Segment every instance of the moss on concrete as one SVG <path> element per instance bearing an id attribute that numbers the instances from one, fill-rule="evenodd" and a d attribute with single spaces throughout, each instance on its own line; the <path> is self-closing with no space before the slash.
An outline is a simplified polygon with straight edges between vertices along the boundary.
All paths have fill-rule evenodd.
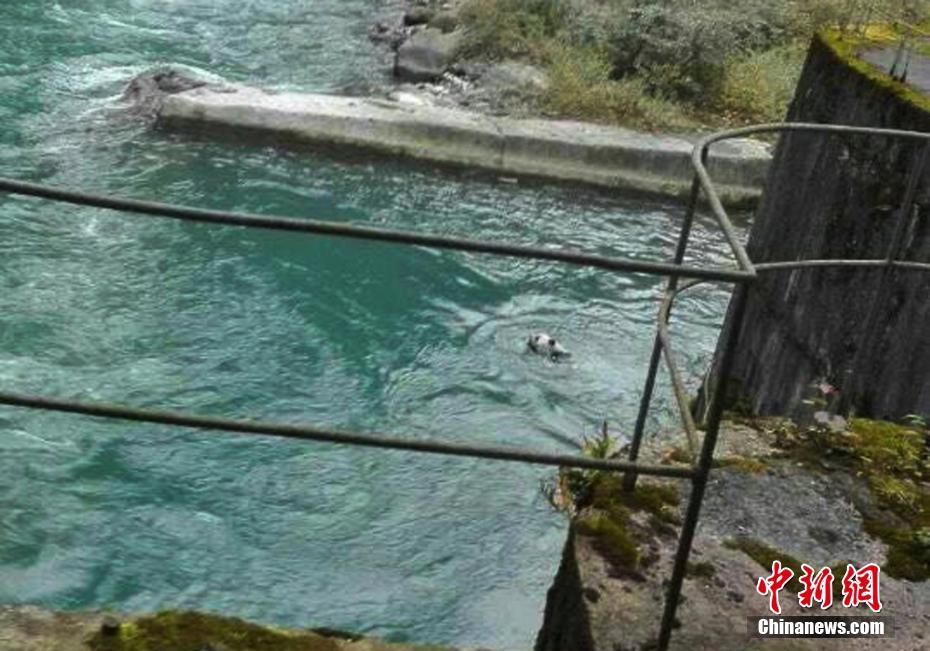
<path id="1" fill-rule="evenodd" d="M 814 470 L 840 470 L 864 479 L 878 508 L 865 510 L 858 504 L 865 530 L 888 546 L 888 556 L 882 569 L 891 577 L 922 582 L 930 577 L 930 488 L 926 482 L 930 477 L 930 460 L 926 451 L 930 433 L 920 427 L 854 417 L 849 422 L 846 430 L 838 432 L 820 429 L 781 431 L 780 444 L 790 456 Z"/>
<path id="2" fill-rule="evenodd" d="M 594 514 L 579 519 L 576 524 L 576 530 L 579 534 L 595 538 L 597 542 L 596 547 L 607 560 L 618 569 L 625 571 L 634 571 L 639 569 L 642 557 L 639 542 L 631 528 L 628 516 L 620 517 L 615 513 L 611 515 Z"/>
<path id="3" fill-rule="evenodd" d="M 714 467 L 730 469 L 753 474 L 760 474 L 764 473 L 769 469 L 769 465 L 765 460 L 753 457 L 738 455 L 728 455 L 714 461 Z"/>
<path id="4" fill-rule="evenodd" d="M 798 577 L 803 573 L 801 568 L 802 562 L 790 554 L 772 547 L 759 540 L 748 537 L 726 539 L 723 544 L 727 548 L 739 551 L 747 555 L 767 571 L 771 570 L 773 561 L 778 560 L 782 566 L 792 570 L 794 575 L 787 585 L 788 590 L 799 592 L 802 588 Z"/>
<path id="5" fill-rule="evenodd" d="M 767 571 L 771 570 L 772 562 L 777 559 L 783 566 L 790 569 L 795 573 L 786 586 L 789 590 L 797 592 L 803 588 L 799 578 L 803 573 L 801 566 L 802 562 L 793 556 L 783 551 L 770 546 L 756 539 L 747 537 L 745 538 L 734 538 L 725 540 L 723 544 L 727 548 L 742 552 L 758 563 L 760 567 Z M 828 565 L 834 577 L 832 589 L 834 600 L 841 598 L 842 592 L 842 578 L 846 571 L 849 561 L 840 561 Z M 820 569 L 814 567 L 815 571 Z"/>
<path id="6" fill-rule="evenodd" d="M 716 573 L 716 568 L 713 563 L 704 561 L 702 562 L 692 562 L 688 561 L 686 569 L 686 575 L 690 578 L 700 578 L 709 579 L 714 577 Z"/>
<path id="7" fill-rule="evenodd" d="M 908 35 L 895 26 L 883 24 L 869 26 L 863 30 L 855 32 L 836 28 L 826 28 L 819 31 L 816 36 L 821 42 L 834 52 L 842 62 L 868 79 L 877 86 L 885 89 L 893 95 L 925 111 L 930 111 L 930 96 L 923 92 L 907 84 L 896 81 L 885 71 L 860 57 L 859 53 L 866 49 L 881 47 L 895 47 L 900 40 Z"/>
<path id="8" fill-rule="evenodd" d="M 846 432 L 826 436 L 834 457 L 838 457 L 853 473 L 866 479 L 871 493 L 880 508 L 873 513 L 863 513 L 865 530 L 888 545 L 888 557 L 883 568 L 890 576 L 915 581 L 930 579 L 930 542 L 924 533 L 930 529 L 930 493 L 926 481 L 930 474 L 926 450 L 927 433 L 910 426 L 865 419 L 852 419 Z M 810 441 L 808 449 L 815 444 Z"/>
<path id="9" fill-rule="evenodd" d="M 579 501 L 579 507 L 586 514 L 576 520 L 575 527 L 577 533 L 595 538 L 595 547 L 620 574 L 636 574 L 649 563 L 647 555 L 643 553 L 643 545 L 653 536 L 666 534 L 672 531 L 671 525 L 679 521 L 678 507 L 679 499 L 677 487 L 673 484 L 644 481 L 640 479 L 634 492 L 624 491 L 622 477 L 615 474 L 599 473 L 592 480 L 589 488 Z M 633 516 L 638 513 L 647 515 L 645 525 Z"/>
<path id="10" fill-rule="evenodd" d="M 110 636 L 100 631 L 87 642 L 91 651 L 161 651 L 167 649 L 175 651 L 198 651 L 202 649 L 222 649 L 230 651 L 254 651 L 260 649 L 273 649 L 277 651 L 339 651 L 340 647 L 335 640 L 313 633 L 294 633 L 274 630 L 238 619 L 196 612 L 165 611 L 151 616 L 141 618 L 121 626 L 118 633 Z"/>
<path id="11" fill-rule="evenodd" d="M 602 474 L 594 482 L 591 495 L 591 506 L 609 512 L 623 508 L 635 511 L 644 511 L 666 522 L 673 523 L 678 519 L 677 509 L 679 498 L 677 486 L 670 483 L 660 483 L 656 481 L 639 481 L 634 492 L 623 491 L 622 476 Z"/>

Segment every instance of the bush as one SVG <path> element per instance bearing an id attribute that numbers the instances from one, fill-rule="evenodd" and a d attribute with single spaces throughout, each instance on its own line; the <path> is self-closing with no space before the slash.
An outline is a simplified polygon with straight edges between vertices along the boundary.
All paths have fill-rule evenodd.
<path id="1" fill-rule="evenodd" d="M 582 13 L 574 16 L 577 26 L 572 30 L 582 42 L 598 40 L 606 47 L 613 67 L 612 76 L 618 78 L 633 76 L 641 77 L 651 91 L 662 96 L 689 100 L 715 93 L 722 79 L 726 60 L 735 53 L 768 48 L 785 42 L 787 38 L 784 12 L 778 4 L 759 0 L 745 0 L 735 7 L 731 1 L 713 0 L 698 4 L 688 0 L 637 0 L 633 2 L 608 3 L 612 10 L 606 13 L 601 9 L 594 13 L 602 27 L 585 27 L 590 20 Z"/>
<path id="2" fill-rule="evenodd" d="M 695 114 L 712 124 L 752 121 L 778 121 L 784 116 L 803 62 L 803 53 L 815 29 L 831 23 L 853 29 L 869 20 L 904 20 L 915 24 L 928 15 L 928 0 L 627 0 L 468 0 L 460 15 L 466 30 L 465 57 L 489 59 L 523 58 L 548 66 L 551 86 L 543 104 L 546 110 L 563 116 L 649 127 L 693 127 Z"/>
<path id="3" fill-rule="evenodd" d="M 594 48 L 561 45 L 550 50 L 549 86 L 543 100 L 544 107 L 550 112 L 563 116 L 579 119 L 620 123 L 648 128 L 662 127 L 681 128 L 691 126 L 691 122 L 680 108 L 672 102 L 651 93 L 645 80 L 637 78 L 616 80 L 611 78 L 612 66 L 605 53 Z"/>
<path id="4" fill-rule="evenodd" d="M 783 120 L 788 106 L 793 96 L 805 55 L 803 47 L 792 45 L 761 52 L 756 52 L 744 57 L 732 57 L 726 64 L 717 104 L 717 108 L 728 122 L 775 122 Z"/>
<path id="5" fill-rule="evenodd" d="M 525 56 L 537 60 L 548 39 L 552 39 L 563 25 L 564 6 L 562 0 L 469 0 L 463 7 L 460 14 L 461 20 L 468 28 L 463 51 L 467 56 L 494 59 Z"/>

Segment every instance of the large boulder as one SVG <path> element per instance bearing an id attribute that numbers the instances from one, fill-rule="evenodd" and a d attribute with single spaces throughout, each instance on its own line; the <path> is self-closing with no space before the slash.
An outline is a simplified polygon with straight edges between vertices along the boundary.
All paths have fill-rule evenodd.
<path id="1" fill-rule="evenodd" d="M 162 102 L 166 96 L 206 86 L 219 88 L 223 87 L 225 82 L 219 77 L 191 67 L 178 65 L 173 65 L 154 68 L 135 77 L 124 90 L 123 99 L 130 103 L 134 109 L 145 114 L 156 115 L 160 109 Z"/>
<path id="2" fill-rule="evenodd" d="M 402 80 L 415 82 L 432 81 L 440 77 L 453 60 L 459 48 L 461 39 L 459 32 L 446 33 L 434 28 L 426 28 L 413 33 L 410 38 L 399 47 L 396 54 L 394 72 L 395 76 Z"/>

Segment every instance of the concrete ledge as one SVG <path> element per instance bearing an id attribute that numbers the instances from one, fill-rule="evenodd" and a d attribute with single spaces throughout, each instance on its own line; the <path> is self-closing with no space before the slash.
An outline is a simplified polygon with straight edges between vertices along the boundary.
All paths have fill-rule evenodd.
<path id="1" fill-rule="evenodd" d="M 300 93 L 279 93 L 219 81 L 199 82 L 182 77 L 180 73 L 164 71 L 146 74 L 132 82 L 126 96 L 153 111 L 159 123 L 167 126 L 208 127 L 240 129 L 275 137 L 279 143 L 325 143 L 370 149 L 432 161 L 477 167 L 507 175 L 526 175 L 680 197 L 688 195 L 692 177 L 690 162 L 692 143 L 685 138 L 661 136 L 577 122 L 499 118 L 466 111 L 383 100 Z M 751 202 L 761 196 L 771 157 L 768 145 L 757 141 L 737 140 L 714 146 L 708 166 L 724 202 L 731 204 Z"/>

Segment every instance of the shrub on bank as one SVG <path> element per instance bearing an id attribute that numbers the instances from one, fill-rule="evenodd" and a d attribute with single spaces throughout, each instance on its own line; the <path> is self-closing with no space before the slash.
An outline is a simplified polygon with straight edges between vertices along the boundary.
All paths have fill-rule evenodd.
<path id="1" fill-rule="evenodd" d="M 611 64 L 605 53 L 594 48 L 572 47 L 561 45 L 550 49 L 549 86 L 543 98 L 543 108 L 551 114 L 583 120 L 604 121 L 621 124 L 634 124 L 650 128 L 685 128 L 691 126 L 692 122 L 677 104 L 648 89 L 647 83 L 643 78 L 631 77 L 617 80 L 611 77 Z"/>
<path id="2" fill-rule="evenodd" d="M 550 40 L 556 37 L 564 25 L 565 7 L 563 0 L 467 0 L 460 13 L 461 22 L 467 27 L 468 36 L 462 51 L 466 56 L 493 59 L 502 59 L 514 57 L 524 57 L 534 60 L 540 60 Z"/>
<path id="3" fill-rule="evenodd" d="M 878 20 L 905 19 L 914 23 L 927 14 L 927 0 L 649 0 L 466 0 L 461 14 L 466 33 L 465 57 L 497 60 L 520 57 L 547 66 L 552 84 L 542 107 L 559 115 L 638 126 L 674 128 L 705 122 L 714 124 L 781 119 L 789 103 L 810 37 L 817 28 L 828 24 L 851 25 Z"/>
<path id="4" fill-rule="evenodd" d="M 712 106 L 726 123 L 752 123 L 780 121 L 784 118 L 787 106 L 792 99 L 806 52 L 800 45 L 787 45 L 766 51 L 756 52 L 740 57 L 731 57 L 725 65 L 722 81 L 715 106 Z"/>

